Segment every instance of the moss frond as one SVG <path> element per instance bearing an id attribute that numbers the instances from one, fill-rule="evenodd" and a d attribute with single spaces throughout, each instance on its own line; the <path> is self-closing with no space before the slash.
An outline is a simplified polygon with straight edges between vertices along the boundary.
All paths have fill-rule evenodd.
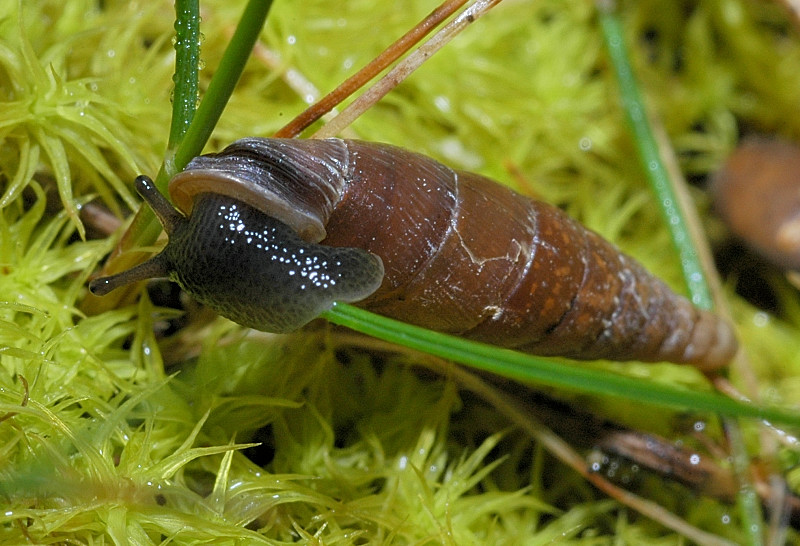
<path id="1" fill-rule="evenodd" d="M 110 240 L 82 241 L 77 212 L 96 195 L 120 217 L 139 203 L 128 185 L 136 173 L 156 174 L 166 146 L 173 67 L 171 2 L 35 0 L 0 4 L 0 500 L 0 543 L 155 544 L 240 543 L 413 544 L 682 543 L 682 538 L 606 497 L 513 426 L 506 414 L 461 388 L 450 376 L 430 373 L 426 358 L 319 323 L 289 337 L 258 334 L 185 306 L 186 315 L 142 296 L 138 303 L 89 317 L 83 310 L 86 280 L 112 246 Z M 432 155 L 456 167 L 477 171 L 561 206 L 679 287 L 680 270 L 633 154 L 591 2 L 507 1 L 454 41 L 353 126 L 357 137 L 397 144 Z M 621 2 L 621 13 L 645 94 L 663 122 L 688 174 L 698 178 L 714 172 L 745 127 L 797 138 L 800 40 L 776 5 L 738 0 L 704 0 L 697 2 Z M 277 2 L 260 44 L 278 55 L 273 67 L 261 58 L 252 59 L 209 144 L 214 150 L 244 135 L 268 136 L 305 104 L 284 78 L 290 69 L 326 92 L 434 7 L 426 0 L 408 0 L 401 11 L 393 3 L 353 2 Z M 798 402 L 799 295 L 777 274 L 771 279 L 781 309 L 763 310 L 730 293 L 737 324 L 765 400 L 786 404 Z M 739 542 L 746 536 L 731 505 L 685 490 L 663 477 L 644 477 L 632 470 L 627 484 L 704 529 Z M 242 7 L 240 2 L 203 1 L 201 88 L 208 83 Z M 574 406 L 691 443 L 681 415 L 651 415 L 614 400 L 572 398 Z M 624 365 L 626 372 L 699 390 L 709 386 L 696 370 Z M 774 466 L 798 489 L 797 453 L 779 447 Z M 757 453 L 761 432 L 748 425 L 746 443 Z M 707 443 L 724 442 L 717 426 L 709 425 Z M 60 204 L 55 211 L 45 203 L 48 193 L 58 193 Z"/>
<path id="2" fill-rule="evenodd" d="M 81 231 L 75 196 L 95 191 L 114 211 L 120 211 L 120 199 L 130 210 L 137 205 L 127 181 L 144 169 L 154 169 L 156 144 L 142 142 L 139 133 L 147 123 L 156 134 L 167 120 L 163 97 L 148 96 L 152 84 L 162 78 L 169 80 L 171 68 L 164 58 L 170 27 L 163 26 L 160 34 L 153 35 L 150 23 L 155 11 L 150 7 L 150 18 L 131 6 L 126 13 L 115 10 L 99 10 L 92 2 L 85 2 L 81 10 L 45 3 L 22 4 L 3 23 L 4 31 L 0 36 L 0 138 L 3 144 L 0 156 L 0 170 L 10 181 L 0 198 L 0 207 L 7 206 L 20 196 L 33 174 L 52 177 L 65 210 Z M 85 48 L 89 42 L 99 47 L 90 51 Z M 58 21 L 51 26 L 42 25 L 42 21 Z"/>

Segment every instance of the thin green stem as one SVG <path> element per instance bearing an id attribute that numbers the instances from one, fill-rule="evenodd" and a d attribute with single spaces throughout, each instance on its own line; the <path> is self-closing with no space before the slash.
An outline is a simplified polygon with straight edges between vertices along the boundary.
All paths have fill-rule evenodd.
<path id="1" fill-rule="evenodd" d="M 198 65 L 197 58 L 185 52 L 176 55 L 175 90 L 175 103 L 173 113 L 169 143 L 164 162 L 155 179 L 156 186 L 164 194 L 170 177 L 183 169 L 190 159 L 201 153 L 240 76 L 263 25 L 272 2 L 268 0 L 250 0 L 244 11 L 237 28 L 203 99 L 195 112 L 196 94 L 184 80 L 183 74 L 194 72 L 193 78 L 197 78 Z M 141 261 L 141 253 L 127 253 L 128 249 L 151 245 L 156 240 L 162 229 L 151 209 L 145 205 L 138 210 L 130 227 L 112 256 L 105 265 L 103 273 L 108 274 L 127 269 Z M 195 16 L 190 8 L 176 4 L 176 32 L 200 23 L 188 20 Z M 114 294 L 107 296 L 96 304 L 95 313 L 114 306 L 126 295 L 126 290 L 119 290 Z M 176 38 L 176 42 L 184 42 L 181 49 L 199 47 L 199 34 L 197 40 Z M 187 2 L 196 0 L 181 0 Z"/>
<path id="2" fill-rule="evenodd" d="M 737 493 L 737 506 L 742 519 L 742 526 L 749 546 L 762 546 L 764 542 L 763 536 L 765 527 L 762 515 L 761 502 L 753 484 L 749 477 L 751 473 L 751 466 L 752 462 L 749 457 L 742 432 L 736 421 L 732 420 L 725 420 L 724 424 L 727 437 L 731 447 L 731 461 L 735 473 L 740 479 L 739 489 Z"/>
<path id="3" fill-rule="evenodd" d="M 175 41 L 176 60 L 175 71 L 173 77 L 174 87 L 170 133 L 167 148 L 172 151 L 181 140 L 193 119 L 196 107 L 198 95 L 198 68 L 200 57 L 200 29 L 199 0 L 175 0 L 176 19 L 174 27 L 176 32 Z"/>
<path id="4" fill-rule="evenodd" d="M 740 402 L 713 392 L 698 392 L 644 380 L 615 375 L 585 367 L 569 366 L 552 360 L 536 357 L 435 332 L 383 317 L 379 320 L 371 313 L 350 305 L 338 304 L 322 315 L 328 320 L 378 338 L 516 380 L 562 388 L 585 393 L 622 398 L 637 402 L 683 411 L 710 412 L 731 416 L 764 419 L 778 423 L 800 425 L 800 414 L 777 408 L 767 408 Z"/>
<path id="5" fill-rule="evenodd" d="M 691 236 L 690 217 L 681 207 L 680 197 L 673 186 L 668 170 L 665 166 L 638 84 L 633 72 L 625 43 L 622 26 L 610 2 L 599 1 L 600 21 L 610 58 L 615 71 L 626 116 L 632 131 L 641 162 L 658 200 L 680 258 L 683 274 L 693 303 L 699 307 L 710 309 L 714 306 L 710 282 L 703 267 L 700 253 Z M 747 531 L 748 544 L 755 546 L 762 544 L 761 538 L 763 526 L 759 504 L 752 485 L 749 481 L 749 462 L 746 449 L 738 426 L 734 420 L 724 419 L 731 445 L 731 451 L 737 463 L 735 467 L 737 475 L 743 483 L 737 497 L 743 528 Z M 727 413 L 720 408 L 716 412 L 726 417 L 743 417 L 744 415 Z M 730 399 L 722 398 L 731 403 L 737 403 Z"/>
<path id="6" fill-rule="evenodd" d="M 200 154 L 224 109 L 238 81 L 266 19 L 273 0 L 250 0 L 246 6 L 240 21 L 203 98 L 187 131 L 177 148 L 174 157 L 164 166 L 170 176 L 183 169 L 192 158 Z"/>
<path id="7" fill-rule="evenodd" d="M 679 205 L 679 200 L 672 185 L 658 146 L 637 80 L 633 72 L 625 42 L 621 23 L 616 15 L 609 9 L 600 9 L 600 21 L 607 48 L 616 76 L 624 109 L 629 125 L 632 130 L 640 161 L 655 194 L 679 256 L 684 278 L 692 301 L 696 306 L 707 309 L 713 308 L 713 301 L 707 278 L 692 240 L 685 215 Z"/>

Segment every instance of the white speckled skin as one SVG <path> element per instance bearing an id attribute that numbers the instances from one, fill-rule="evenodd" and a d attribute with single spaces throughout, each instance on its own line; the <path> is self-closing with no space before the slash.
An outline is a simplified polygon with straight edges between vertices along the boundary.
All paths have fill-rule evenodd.
<path id="1" fill-rule="evenodd" d="M 303 241 L 286 225 L 242 203 L 227 197 L 213 194 L 202 194 L 196 198 L 192 214 L 188 222 L 174 230 L 164 253 L 173 267 L 170 277 L 196 298 L 222 315 L 243 325 L 270 332 L 289 332 L 299 328 L 332 306 L 335 301 L 350 302 L 363 299 L 379 287 L 383 277 L 383 268 L 379 258 L 361 249 L 329 247 Z"/>

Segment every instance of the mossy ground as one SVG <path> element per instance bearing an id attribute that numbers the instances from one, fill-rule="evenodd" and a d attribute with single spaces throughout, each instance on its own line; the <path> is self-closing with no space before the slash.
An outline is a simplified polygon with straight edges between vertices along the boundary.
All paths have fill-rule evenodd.
<path id="1" fill-rule="evenodd" d="M 33 1 L 0 5 L 0 376 L 0 543 L 139 544 L 245 543 L 398 544 L 682 543 L 680 537 L 606 498 L 514 427 L 506 415 L 459 388 L 454 379 L 424 372 L 427 359 L 321 324 L 289 337 L 253 333 L 195 310 L 181 331 L 158 335 L 176 314 L 147 300 L 89 317 L 83 312 L 87 278 L 115 243 L 110 239 L 82 240 L 76 234 L 78 208 L 96 195 L 120 217 L 137 203 L 130 185 L 136 173 L 155 173 L 163 157 L 169 124 L 173 63 L 171 2 Z M 357 138 L 389 142 L 429 154 L 456 167 L 478 171 L 559 206 L 630 253 L 680 290 L 680 270 L 634 155 L 592 3 L 508 0 L 454 41 L 351 127 Z M 629 2 L 620 6 L 637 73 L 653 110 L 662 120 L 687 174 L 698 181 L 718 167 L 743 133 L 755 131 L 800 139 L 796 102 L 800 91 L 800 39 L 779 5 L 741 0 L 708 0 L 696 2 Z M 280 54 L 279 70 L 252 59 L 208 147 L 214 150 L 243 135 L 268 136 L 302 109 L 305 101 L 280 78 L 290 68 L 326 92 L 435 6 L 424 0 L 396 3 L 354 0 L 346 3 L 277 1 L 263 35 L 263 45 Z M 800 299 L 779 272 L 754 281 L 768 284 L 778 306 L 762 311 L 728 290 L 740 334 L 765 400 L 790 405 L 800 401 Z M 743 541 L 735 507 L 697 496 L 659 478 L 642 477 L 634 487 L 705 530 Z M 203 1 L 202 83 L 217 65 L 241 9 L 240 2 Z M 636 411 L 614 400 L 591 400 L 582 404 L 633 425 L 685 439 L 675 415 Z M 701 374 L 672 366 L 612 366 L 705 389 Z M 775 463 L 796 488 L 797 450 L 782 447 Z M 756 430 L 747 438 L 754 455 L 760 452 Z M 695 197 L 704 216 L 708 201 L 698 188 Z M 709 218 L 708 230 L 716 237 L 721 228 Z"/>

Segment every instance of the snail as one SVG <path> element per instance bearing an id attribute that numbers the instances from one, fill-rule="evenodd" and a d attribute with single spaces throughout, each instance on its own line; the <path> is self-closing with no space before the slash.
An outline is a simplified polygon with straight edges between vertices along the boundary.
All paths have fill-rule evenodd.
<path id="1" fill-rule="evenodd" d="M 555 207 L 527 198 L 483 176 L 454 170 L 430 158 L 390 145 L 339 139 L 315 140 L 244 138 L 217 153 L 197 157 L 170 181 L 169 192 L 178 210 L 174 209 L 145 176 L 137 180 L 137 190 L 156 212 L 170 239 L 162 253 L 127 271 L 92 281 L 89 289 L 101 295 L 121 285 L 154 277 L 168 277 L 220 314 L 249 327 L 278 333 L 297 329 L 337 301 L 354 302 L 368 310 L 431 329 L 540 355 L 558 355 L 579 359 L 670 361 L 712 370 L 726 364 L 738 347 L 731 327 L 716 315 L 694 307 L 635 261 Z"/>

